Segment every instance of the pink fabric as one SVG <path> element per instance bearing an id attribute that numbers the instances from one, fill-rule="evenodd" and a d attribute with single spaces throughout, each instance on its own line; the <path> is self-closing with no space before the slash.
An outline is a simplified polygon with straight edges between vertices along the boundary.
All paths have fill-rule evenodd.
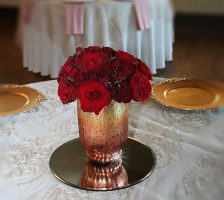
<path id="1" fill-rule="evenodd" d="M 65 33 L 68 34 L 84 34 L 84 4 L 82 3 L 65 3 Z"/>
<path id="2" fill-rule="evenodd" d="M 138 31 L 139 30 L 141 31 L 151 28 L 151 21 L 150 16 L 149 3 L 148 5 L 149 0 L 134 0 L 135 9 L 137 20 Z"/>
<path id="3" fill-rule="evenodd" d="M 32 6 L 32 2 L 33 4 L 32 0 L 22 0 L 21 11 L 21 19 L 22 23 L 25 23 L 26 24 L 30 22 L 31 12 Z"/>

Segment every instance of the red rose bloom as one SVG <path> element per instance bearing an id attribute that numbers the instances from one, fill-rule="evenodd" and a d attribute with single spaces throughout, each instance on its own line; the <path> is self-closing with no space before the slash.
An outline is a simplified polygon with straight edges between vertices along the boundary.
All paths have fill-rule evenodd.
<path id="1" fill-rule="evenodd" d="M 97 114 L 105 107 L 109 105 L 112 99 L 120 103 L 128 103 L 132 100 L 139 101 L 143 101 L 149 97 L 151 90 L 150 80 L 152 79 L 151 71 L 145 63 L 126 52 L 122 51 L 116 51 L 109 47 L 105 47 L 101 48 L 97 46 L 91 46 L 87 48 L 82 48 L 80 47 L 76 49 L 76 53 L 65 62 L 60 71 L 58 79 L 58 95 L 63 103 L 70 103 L 78 98 L 80 100 L 81 108 L 84 112 L 94 112 Z"/>
<path id="2" fill-rule="evenodd" d="M 60 86 L 64 86 L 65 84 L 65 87 L 68 83 L 66 82 L 69 82 L 68 76 L 67 76 L 63 74 L 59 74 L 59 76 L 57 80 L 59 85 Z"/>
<path id="3" fill-rule="evenodd" d="M 97 82 L 93 81 L 87 81 L 81 85 L 78 91 L 78 97 L 80 101 L 81 105 L 81 109 L 85 112 L 95 112 L 96 115 L 98 115 L 101 110 L 105 107 L 109 105 L 111 100 L 110 95 L 110 94 L 105 87 L 101 84 Z"/>
<path id="4" fill-rule="evenodd" d="M 65 74 L 65 75 L 69 74 L 69 72 L 73 69 L 72 56 L 70 56 L 66 61 L 61 68 L 60 73 L 61 74 Z"/>
<path id="5" fill-rule="evenodd" d="M 93 70 L 91 71 L 89 71 L 89 72 L 85 74 L 85 80 L 88 81 L 96 81 L 98 78 L 97 71 Z"/>
<path id="6" fill-rule="evenodd" d="M 77 54 L 78 55 L 84 52 L 85 51 L 82 47 L 78 47 L 77 49 L 76 47 L 76 52 L 75 56 Z"/>
<path id="7" fill-rule="evenodd" d="M 72 82 L 74 82 L 72 81 L 80 76 L 78 71 L 75 67 L 73 61 L 73 57 L 69 57 L 68 59 L 62 67 L 59 74 L 58 80 L 59 84 L 61 81 L 60 79 L 64 80 L 65 78 L 65 77 Z"/>
<path id="8" fill-rule="evenodd" d="M 129 103 L 132 99 L 132 92 L 130 87 L 130 83 L 126 81 L 122 81 L 119 86 L 113 87 L 111 89 L 111 95 L 113 99 L 119 103 L 123 102 L 124 103 Z"/>
<path id="9" fill-rule="evenodd" d="M 59 85 L 58 89 L 58 93 L 59 97 L 63 104 L 67 104 L 76 100 L 77 96 L 77 89 L 70 83 L 66 84 L 68 85 Z"/>
<path id="10" fill-rule="evenodd" d="M 120 61 L 116 58 L 114 58 L 111 60 L 110 61 L 107 65 L 104 66 L 107 66 L 108 70 L 109 68 L 110 74 L 116 73 L 114 72 L 116 71 L 122 67 Z"/>
<path id="11" fill-rule="evenodd" d="M 103 47 L 100 52 L 101 52 L 102 57 L 103 59 L 102 66 L 105 68 L 110 68 L 110 67 L 112 60 L 114 57 L 116 53 L 115 50 L 111 49 L 113 48 L 107 47 Z"/>
<path id="12" fill-rule="evenodd" d="M 90 71 L 91 70 L 95 70 L 101 66 L 103 60 L 101 55 L 98 51 L 97 53 L 85 53 L 82 57 L 82 59 L 81 72 L 86 73 Z"/>
<path id="13" fill-rule="evenodd" d="M 117 71 L 115 76 L 116 80 L 121 81 L 125 79 L 126 77 L 123 71 L 119 70 L 120 71 Z"/>
<path id="14" fill-rule="evenodd" d="M 83 62 L 82 59 L 81 55 L 74 55 L 72 59 L 74 63 L 74 65 L 77 67 L 75 68 L 80 68 L 81 67 Z"/>
<path id="15" fill-rule="evenodd" d="M 68 75 L 71 80 L 73 80 L 79 76 L 79 74 L 76 68 L 74 67 L 72 67 Z"/>
<path id="16" fill-rule="evenodd" d="M 103 47 L 101 51 L 103 55 L 105 55 L 110 58 L 114 57 L 116 53 L 115 50 L 109 47 Z"/>
<path id="17" fill-rule="evenodd" d="M 140 60 L 139 61 L 139 67 L 141 72 L 148 77 L 149 80 L 152 80 L 152 76 L 151 72 L 149 68 L 145 63 Z"/>
<path id="18" fill-rule="evenodd" d="M 123 70 L 126 75 L 127 76 L 128 76 L 132 75 L 135 71 L 135 65 L 130 62 L 126 63 L 128 64 L 124 64 L 124 70 Z"/>
<path id="19" fill-rule="evenodd" d="M 106 85 L 109 81 L 109 72 L 107 68 L 103 69 L 100 69 L 98 73 L 98 82 L 103 83 L 101 84 Z"/>
<path id="20" fill-rule="evenodd" d="M 139 72 L 138 72 L 131 78 L 130 83 L 133 94 L 133 100 L 138 101 L 142 101 L 148 98 L 151 92 L 151 86 L 148 77 Z"/>
<path id="21" fill-rule="evenodd" d="M 118 51 L 116 55 L 119 60 L 128 61 L 134 58 L 132 55 L 126 52 L 122 51 Z"/>
<path id="22" fill-rule="evenodd" d="M 90 46 L 86 48 L 85 47 L 85 52 L 86 52 L 94 53 L 99 51 L 102 49 L 98 46 Z"/>

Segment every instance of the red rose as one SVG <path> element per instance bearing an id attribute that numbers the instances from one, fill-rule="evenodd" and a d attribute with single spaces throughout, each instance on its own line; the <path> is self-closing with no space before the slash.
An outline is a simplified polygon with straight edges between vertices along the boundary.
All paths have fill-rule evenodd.
<path id="1" fill-rule="evenodd" d="M 99 70 L 98 75 L 98 82 L 103 83 L 101 84 L 106 85 L 109 81 L 109 71 L 106 67 L 105 69 L 103 68 Z"/>
<path id="2" fill-rule="evenodd" d="M 124 73 L 125 72 L 118 70 L 120 71 L 117 71 L 115 78 L 116 76 L 116 80 L 121 81 L 125 79 L 126 77 Z"/>
<path id="3" fill-rule="evenodd" d="M 101 48 L 98 46 L 90 46 L 86 48 L 85 47 L 85 52 L 95 53 L 96 52 L 100 51 Z"/>
<path id="4" fill-rule="evenodd" d="M 113 74 L 114 72 L 122 67 L 121 62 L 116 58 L 114 58 L 106 65 L 110 72 L 110 74 Z"/>
<path id="5" fill-rule="evenodd" d="M 63 104 L 67 104 L 74 101 L 75 99 L 76 101 L 77 95 L 77 89 L 72 84 L 68 82 L 67 85 L 59 85 L 58 90 L 58 94 Z"/>
<path id="6" fill-rule="evenodd" d="M 152 76 L 151 72 L 149 68 L 145 63 L 140 60 L 139 61 L 139 67 L 141 72 L 148 77 L 149 80 L 152 80 Z"/>
<path id="7" fill-rule="evenodd" d="M 130 87 L 130 83 L 126 81 L 122 81 L 122 83 L 118 84 L 120 85 L 115 87 L 115 86 L 111 88 L 111 95 L 113 99 L 119 103 L 123 102 L 124 103 L 129 103 L 132 99 L 132 91 Z"/>
<path id="8" fill-rule="evenodd" d="M 85 80 L 83 75 L 79 72 L 78 71 L 76 78 L 75 76 L 72 82 L 73 82 L 73 85 L 76 85 L 74 86 L 79 87 Z"/>
<path id="9" fill-rule="evenodd" d="M 133 74 L 135 70 L 135 65 L 130 62 L 125 63 L 127 64 L 123 64 L 124 68 L 123 70 L 127 77 L 128 76 L 129 76 Z"/>
<path id="10" fill-rule="evenodd" d="M 103 60 L 101 55 L 98 51 L 97 53 L 84 53 L 81 59 L 82 59 L 81 72 L 86 73 L 90 71 L 90 70 L 94 70 L 100 67 L 102 63 Z"/>
<path id="11" fill-rule="evenodd" d="M 76 49 L 76 54 L 74 55 L 78 55 L 84 52 L 85 51 L 84 48 L 80 47 L 79 47 L 77 48 Z"/>
<path id="12" fill-rule="evenodd" d="M 81 109 L 85 112 L 95 112 L 96 115 L 98 115 L 101 110 L 105 107 L 109 105 L 111 100 L 110 95 L 110 94 L 105 88 L 103 85 L 97 82 L 93 81 L 88 81 L 83 84 L 80 87 L 78 91 L 78 97 L 80 101 L 81 105 Z"/>
<path id="13" fill-rule="evenodd" d="M 61 68 L 59 75 L 59 78 L 64 75 L 65 76 L 71 81 L 72 81 L 78 77 L 79 77 L 79 73 L 77 69 L 76 69 L 74 64 L 73 61 L 73 57 L 70 56 Z"/>
<path id="14" fill-rule="evenodd" d="M 69 74 L 69 73 L 72 69 L 73 68 L 74 68 L 72 60 L 72 56 L 70 56 L 66 61 L 61 68 L 60 73 L 61 74 L 65 74 L 65 75 Z"/>
<path id="15" fill-rule="evenodd" d="M 79 75 L 78 70 L 74 67 L 72 67 L 72 68 L 68 74 L 69 78 L 72 80 L 73 80 L 78 77 L 79 77 Z"/>
<path id="16" fill-rule="evenodd" d="M 71 57 L 69 57 L 61 69 L 59 74 L 58 81 L 59 84 L 58 93 L 63 103 L 68 103 L 76 100 L 77 96 L 80 99 L 81 107 L 85 112 L 94 112 L 97 114 L 106 106 L 110 103 L 112 97 L 117 102 L 129 103 L 132 99 L 138 101 L 142 101 L 149 97 L 151 89 L 150 81 L 152 77 L 151 71 L 145 63 L 126 52 L 122 51 L 116 51 L 109 47 L 91 46 L 87 48 L 82 48 L 80 47 L 76 49 L 76 53 Z"/>
<path id="17" fill-rule="evenodd" d="M 140 63 L 138 62 L 142 60 L 135 58 L 133 58 L 133 60 L 132 58 L 130 62 L 135 65 L 138 65 Z"/>
<path id="18" fill-rule="evenodd" d="M 128 61 L 134 58 L 133 55 L 130 54 L 126 52 L 122 51 L 118 51 L 116 54 L 116 55 L 119 60 Z"/>
<path id="19" fill-rule="evenodd" d="M 79 55 L 75 54 L 72 59 L 74 63 L 74 65 L 78 68 L 80 68 L 81 67 L 83 62 L 82 59 L 81 55 Z"/>
<path id="20" fill-rule="evenodd" d="M 59 74 L 57 81 L 58 81 L 59 86 L 65 86 L 70 83 L 67 82 L 70 82 L 68 78 L 69 77 L 63 74 Z"/>
<path id="21" fill-rule="evenodd" d="M 116 52 L 115 50 L 109 47 L 103 47 L 101 51 L 103 55 L 106 55 L 111 58 L 115 56 Z"/>
<path id="22" fill-rule="evenodd" d="M 89 71 L 89 72 L 85 74 L 85 80 L 88 81 L 96 81 L 98 78 L 97 71 L 93 70 L 91 71 Z"/>
<path id="23" fill-rule="evenodd" d="M 103 58 L 102 67 L 106 68 L 107 66 L 110 67 L 109 65 L 111 65 L 111 62 L 114 57 L 116 53 L 112 48 L 108 47 L 103 47 L 100 52 L 101 52 L 102 58 Z"/>
<path id="24" fill-rule="evenodd" d="M 151 92 L 151 86 L 148 77 L 139 72 L 135 73 L 137 74 L 134 74 L 130 81 L 131 88 L 133 93 L 133 100 L 138 101 L 142 101 L 148 98 Z"/>

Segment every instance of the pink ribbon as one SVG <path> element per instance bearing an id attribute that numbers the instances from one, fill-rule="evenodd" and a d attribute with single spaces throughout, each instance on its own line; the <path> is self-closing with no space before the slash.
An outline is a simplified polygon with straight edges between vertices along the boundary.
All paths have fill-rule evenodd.
<path id="1" fill-rule="evenodd" d="M 65 3 L 64 7 L 65 9 L 65 33 L 68 34 L 84 34 L 84 4 L 82 3 Z"/>
<path id="2" fill-rule="evenodd" d="M 134 0 L 135 11 L 136 13 L 137 20 L 137 24 L 138 30 L 142 31 L 151 28 L 150 10 L 149 7 L 149 0 Z"/>

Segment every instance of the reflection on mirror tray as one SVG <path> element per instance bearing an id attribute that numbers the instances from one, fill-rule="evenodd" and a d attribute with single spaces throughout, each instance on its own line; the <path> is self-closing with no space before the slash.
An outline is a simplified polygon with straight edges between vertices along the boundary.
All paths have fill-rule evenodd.
<path id="1" fill-rule="evenodd" d="M 83 189 L 104 190 L 119 188 L 124 187 L 128 185 L 128 176 L 126 171 L 123 165 L 122 166 L 122 161 L 119 157 L 118 159 L 112 162 L 113 163 L 102 164 L 94 162 L 89 160 L 87 161 L 82 174 L 81 182 L 81 186 Z"/>
<path id="2" fill-rule="evenodd" d="M 78 138 L 67 142 L 57 148 L 51 156 L 49 164 L 52 172 L 55 177 L 64 183 L 68 185 L 82 190 L 101 191 L 115 190 L 124 188 L 129 187 L 138 183 L 144 180 L 151 175 L 155 167 L 156 163 L 156 159 L 154 153 L 151 148 L 147 146 L 139 141 L 132 138 L 128 138 L 127 143 L 125 143 L 122 153 L 122 155 L 113 161 L 104 164 L 87 159 L 86 156 L 85 150 L 81 144 L 80 139 Z"/>

